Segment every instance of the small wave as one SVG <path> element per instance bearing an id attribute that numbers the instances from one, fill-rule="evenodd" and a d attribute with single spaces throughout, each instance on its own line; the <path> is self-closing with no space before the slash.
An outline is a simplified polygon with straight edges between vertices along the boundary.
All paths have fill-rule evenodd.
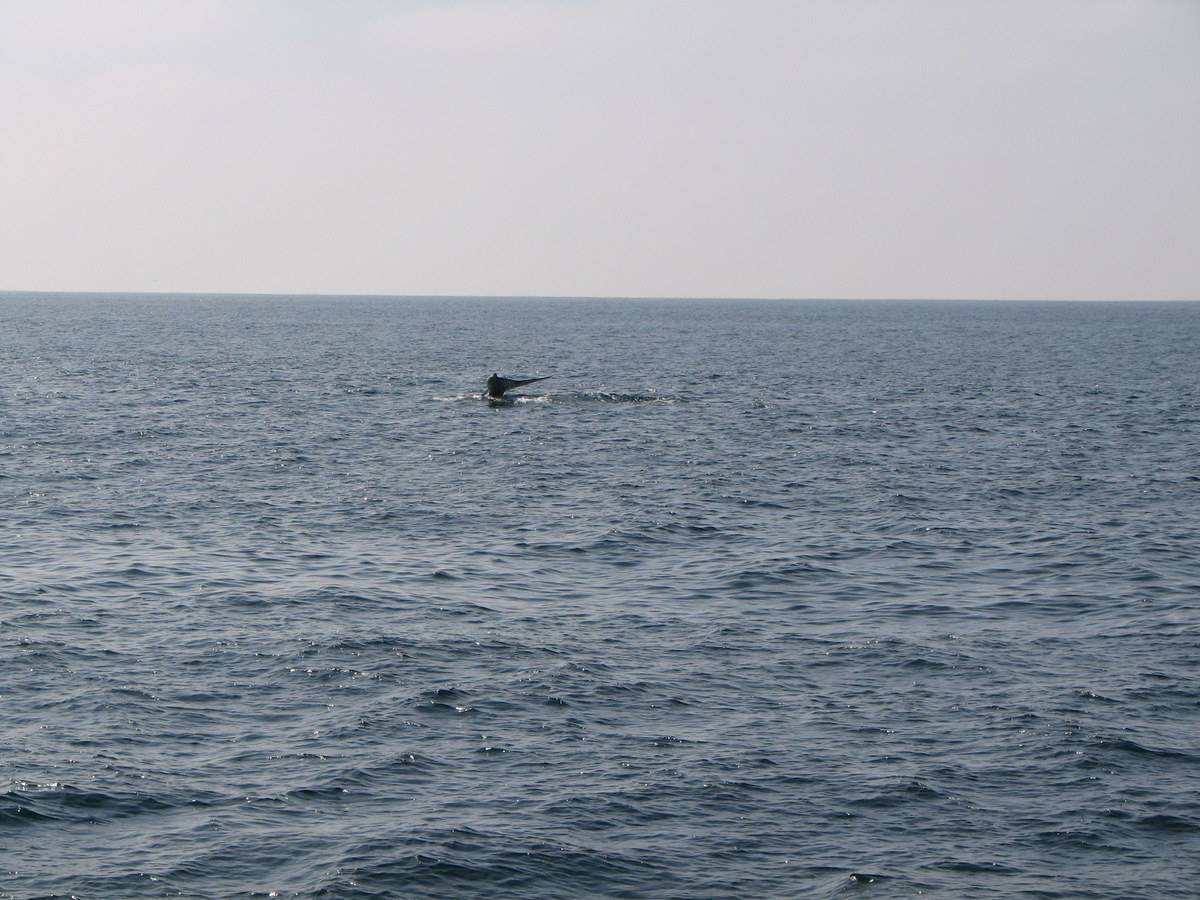
<path id="1" fill-rule="evenodd" d="M 1180 760 L 1194 763 L 1200 760 L 1196 754 L 1181 750 L 1170 748 L 1161 749 L 1148 747 L 1129 739 L 1120 738 L 1114 740 L 1100 739 L 1099 744 L 1102 748 L 1118 751 L 1138 756 L 1167 759 Z"/>
<path id="2" fill-rule="evenodd" d="M 655 738 L 650 741 L 651 746 L 660 748 L 707 743 L 706 741 L 686 738 L 682 738 L 671 735 L 666 735 Z"/>
<path id="3" fill-rule="evenodd" d="M 19 782 L 15 788 L 0 795 L 0 821 L 8 821 L 14 824 L 28 824 L 40 821 L 54 821 L 73 824 L 91 823 L 172 809 L 179 805 L 144 793 L 112 793 L 88 790 L 62 783 L 34 784 Z"/>
<path id="4" fill-rule="evenodd" d="M 638 394 L 607 392 L 601 391 L 594 394 L 586 394 L 582 396 L 586 399 L 594 399 L 604 403 L 651 403 L 655 402 L 672 403 L 680 402 L 680 398 L 653 394 Z"/>
<path id="5" fill-rule="evenodd" d="M 454 715 L 475 714 L 479 712 L 475 707 L 465 704 L 466 693 L 452 686 L 451 688 L 438 688 L 425 691 L 417 696 L 414 705 L 417 710 L 428 713 Z"/>
<path id="6" fill-rule="evenodd" d="M 1014 875 L 1019 874 L 1021 870 L 997 862 L 979 863 L 962 860 L 949 860 L 929 863 L 922 868 L 934 869 L 968 875 L 978 874 L 987 876 L 1002 875 Z"/>
<path id="7" fill-rule="evenodd" d="M 678 403 L 683 401 L 681 397 L 651 393 L 635 393 L 598 390 L 600 391 L 586 391 L 555 393 L 545 395 L 545 399 L 555 402 L 566 403 L 635 404 L 654 403 Z"/>
<path id="8" fill-rule="evenodd" d="M 1133 823 L 1136 827 L 1144 828 L 1154 831 L 1168 833 L 1195 832 L 1200 831 L 1200 820 L 1193 817 L 1186 817 L 1167 814 L 1155 814 L 1136 819 Z"/>
<path id="9" fill-rule="evenodd" d="M 921 803 L 946 800 L 946 796 L 917 780 L 911 780 L 905 783 L 888 787 L 879 793 L 870 796 L 857 798 L 847 801 L 849 806 L 876 809 L 883 809 L 902 806 L 912 803 Z"/>
<path id="10" fill-rule="evenodd" d="M 456 687 L 445 687 L 443 688 L 435 688 L 424 691 L 418 697 L 423 700 L 446 702 L 464 698 L 467 694 Z"/>
<path id="11" fill-rule="evenodd" d="M 643 853 L 627 855 L 615 850 L 602 851 L 560 840 L 548 843 L 527 837 L 493 834 L 466 828 L 425 832 L 389 838 L 386 861 L 380 859 L 385 848 L 366 845 L 355 855 L 365 860 L 362 864 L 343 867 L 362 896 L 392 896 L 398 884 L 414 896 L 537 896 L 551 898 L 598 896 L 642 896 L 639 887 L 647 877 L 674 878 L 678 875 L 667 862 L 648 860 Z"/>
<path id="12" fill-rule="evenodd" d="M 542 394 L 509 394 L 501 398 L 490 398 L 478 393 L 435 396 L 434 400 L 441 402 L 486 401 L 488 405 L 494 408 L 514 407 L 535 404 L 582 404 L 589 403 L 612 404 L 677 403 L 683 402 L 683 398 L 669 395 L 599 391 L 579 391 L 577 392 L 554 392 Z"/>

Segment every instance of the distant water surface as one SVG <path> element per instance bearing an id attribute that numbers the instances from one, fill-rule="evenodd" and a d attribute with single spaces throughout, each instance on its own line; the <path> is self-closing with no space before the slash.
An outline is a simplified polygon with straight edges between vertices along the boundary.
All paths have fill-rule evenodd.
<path id="1" fill-rule="evenodd" d="M 901 898 L 1195 898 L 1200 881 L 1200 304 L 875 303 L 8 295 L 0 295 L 0 898 Z M 498 405 L 478 397 L 491 372 L 552 376 Z"/>

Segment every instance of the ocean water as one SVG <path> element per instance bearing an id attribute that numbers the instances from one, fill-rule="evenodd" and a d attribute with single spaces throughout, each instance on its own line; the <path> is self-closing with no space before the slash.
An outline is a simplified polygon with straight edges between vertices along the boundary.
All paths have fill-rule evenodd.
<path id="1" fill-rule="evenodd" d="M 0 898 L 194 898 L 1195 898 L 1200 880 L 1200 304 L 874 303 L 7 295 L 0 295 Z M 501 404 L 478 397 L 491 372 L 552 376 Z"/>

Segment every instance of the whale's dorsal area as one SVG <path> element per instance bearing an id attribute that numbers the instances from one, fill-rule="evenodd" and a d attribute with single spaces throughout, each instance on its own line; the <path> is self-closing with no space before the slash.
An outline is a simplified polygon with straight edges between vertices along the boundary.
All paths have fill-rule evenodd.
<path id="1" fill-rule="evenodd" d="M 544 376 L 527 379 L 510 379 L 493 374 L 487 381 L 484 396 L 493 399 L 499 399 L 508 391 L 516 387 L 543 380 L 552 376 Z"/>

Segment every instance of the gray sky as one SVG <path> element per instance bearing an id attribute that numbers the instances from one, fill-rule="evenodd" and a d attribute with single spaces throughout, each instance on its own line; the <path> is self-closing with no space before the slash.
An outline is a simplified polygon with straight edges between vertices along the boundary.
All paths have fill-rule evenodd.
<path id="1" fill-rule="evenodd" d="M 1200 298 L 1200 2 L 1189 0 L 222 0 L 0 0 L 0 289 L 517 295 L 1142 299 Z"/>

